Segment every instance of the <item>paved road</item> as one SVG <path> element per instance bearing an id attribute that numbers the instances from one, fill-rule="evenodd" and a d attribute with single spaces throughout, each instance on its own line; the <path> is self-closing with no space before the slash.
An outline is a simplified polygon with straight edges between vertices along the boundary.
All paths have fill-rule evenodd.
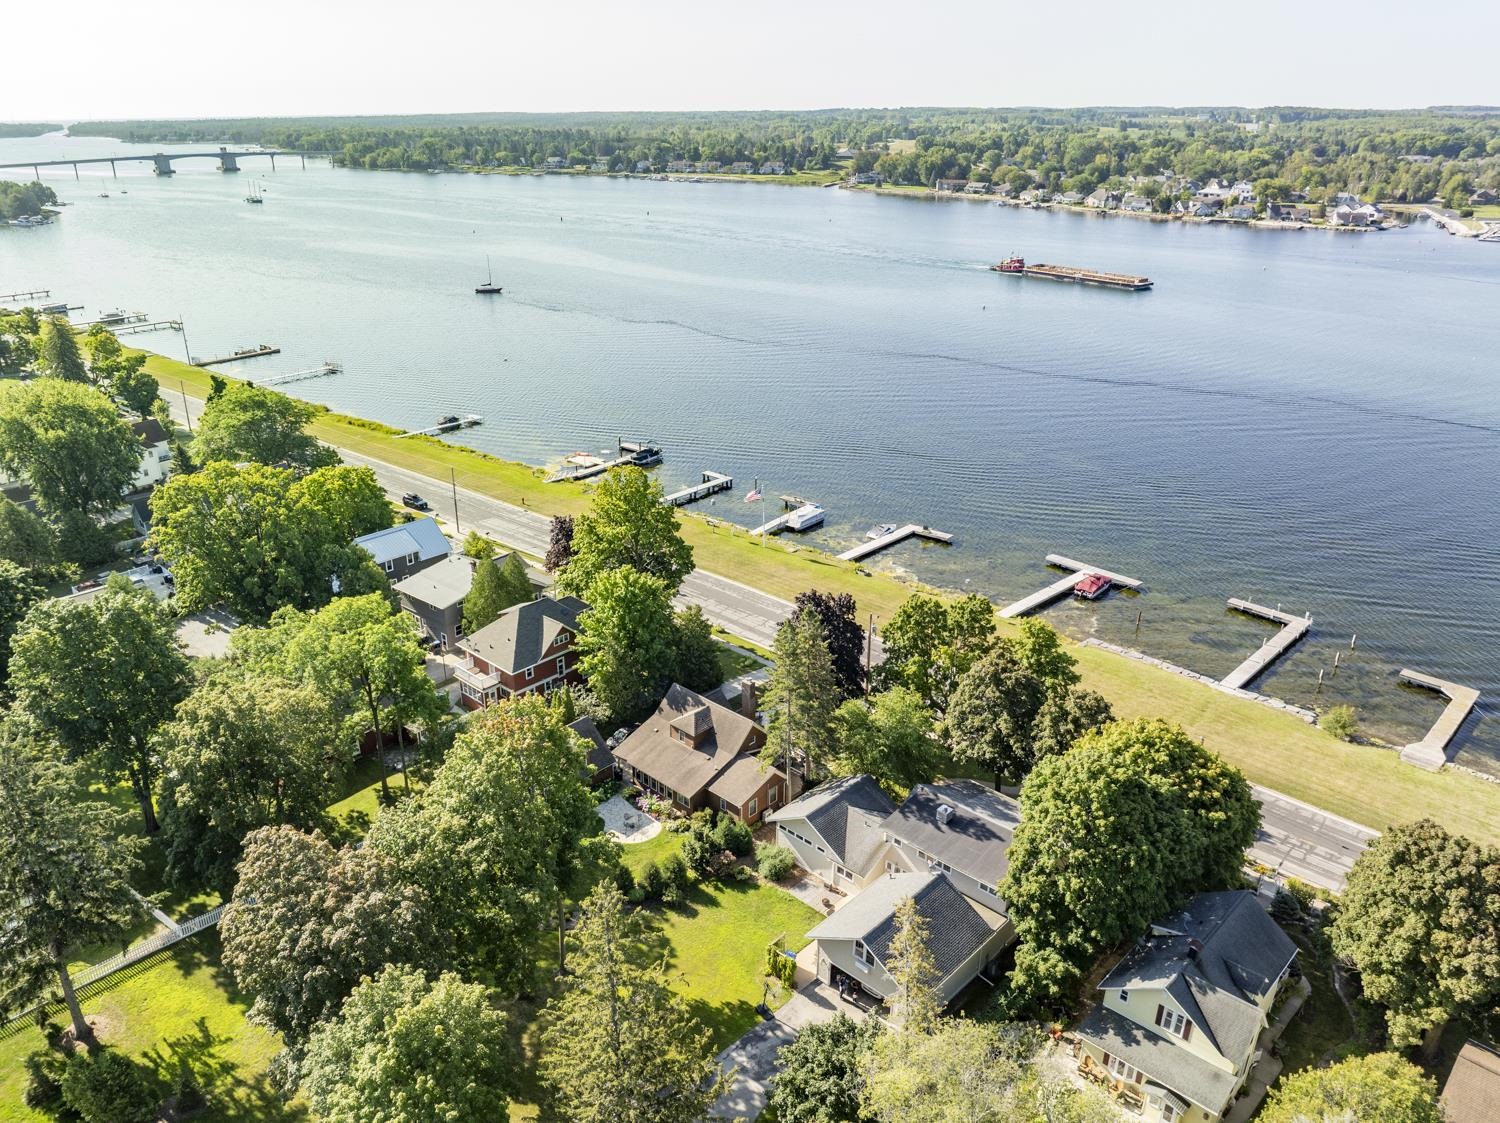
<path id="1" fill-rule="evenodd" d="M 1326 888 L 1342 890 L 1350 866 L 1376 832 L 1265 788 L 1254 788 L 1263 806 L 1263 824 L 1250 856 L 1279 872 Z M 777 627 L 794 606 L 788 602 L 753 589 L 738 582 L 700 569 L 685 578 L 678 597 L 679 603 L 697 603 L 711 622 L 762 647 L 771 647 Z M 546 553 L 551 520 L 542 514 L 459 487 L 457 494 L 457 524 L 466 532 L 476 528 L 502 543 L 539 559 Z M 437 514 L 451 522 L 455 515 L 451 484 L 342 449 L 338 450 L 346 462 L 370 467 L 392 498 L 415 491 L 432 503 Z M 175 419 L 181 422 L 186 416 L 183 396 L 168 393 L 167 398 Z M 199 399 L 187 398 L 195 425 L 202 405 Z"/>

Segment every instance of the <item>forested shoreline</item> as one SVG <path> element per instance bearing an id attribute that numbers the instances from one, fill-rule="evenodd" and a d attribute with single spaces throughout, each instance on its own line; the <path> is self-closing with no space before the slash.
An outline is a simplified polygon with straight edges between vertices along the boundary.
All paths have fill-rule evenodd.
<path id="1" fill-rule="evenodd" d="M 1070 109 L 875 109 L 737 113 L 538 114 L 474 114 L 445 116 L 85 122 L 70 127 L 74 135 L 108 135 L 131 141 L 248 143 L 333 153 L 338 164 L 371 169 L 421 170 L 472 167 L 543 167 L 549 159 L 597 171 L 662 170 L 669 161 L 781 164 L 789 171 L 878 171 L 889 184 L 931 186 L 937 179 L 967 179 L 1024 188 L 1083 192 L 1134 176 L 1174 175 L 1194 179 L 1276 180 L 1311 194 L 1340 191 L 1396 202 L 1454 201 L 1478 189 L 1500 187 L 1500 107 L 1449 107 L 1396 111 L 1275 108 L 1138 108 Z"/>

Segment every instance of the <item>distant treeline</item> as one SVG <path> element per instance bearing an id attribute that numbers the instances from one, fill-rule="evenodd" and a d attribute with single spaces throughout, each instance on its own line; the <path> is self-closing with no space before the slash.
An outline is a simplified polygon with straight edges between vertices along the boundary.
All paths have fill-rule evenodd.
<path id="1" fill-rule="evenodd" d="M 1255 109 L 1138 107 L 1065 109 L 971 109 L 927 108 L 725 113 L 474 114 L 420 117 L 237 119 L 81 123 L 71 132 L 150 142 L 191 141 L 241 142 L 334 153 L 337 162 L 352 167 L 419 170 L 471 166 L 540 166 L 554 156 L 573 166 L 663 170 L 668 161 L 782 163 L 790 170 L 878 170 L 890 183 L 931 185 L 937 179 L 974 179 L 1082 193 L 1135 176 L 1174 175 L 1189 179 L 1272 180 L 1316 197 L 1339 190 L 1394 201 L 1454 200 L 1481 187 L 1500 187 L 1500 107 L 1464 107 L 1401 111 L 1367 111 L 1280 107 Z"/>
<path id="2" fill-rule="evenodd" d="M 25 184 L 0 180 L 0 221 L 8 221 L 26 215 L 39 214 L 43 206 L 54 204 L 58 199 L 53 189 L 37 181 Z"/>
<path id="3" fill-rule="evenodd" d="M 0 138 L 21 138 L 38 136 L 51 132 L 59 131 L 65 127 L 61 124 L 51 123 L 16 123 L 0 122 Z"/>

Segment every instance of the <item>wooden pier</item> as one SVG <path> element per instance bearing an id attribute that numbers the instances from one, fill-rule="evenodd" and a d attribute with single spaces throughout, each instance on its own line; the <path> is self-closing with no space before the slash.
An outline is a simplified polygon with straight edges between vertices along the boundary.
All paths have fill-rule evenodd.
<path id="1" fill-rule="evenodd" d="M 1056 554 L 1048 554 L 1046 560 L 1049 565 L 1071 571 L 1067 576 L 1003 608 L 1000 612 L 1001 618 L 1012 618 L 1025 615 L 1070 593 L 1079 581 L 1087 575 L 1096 574 L 1109 578 L 1112 584 L 1141 591 L 1144 587 L 1144 582 L 1094 565 Z"/>
<path id="2" fill-rule="evenodd" d="M 473 427 L 481 424 L 483 420 L 482 416 L 474 414 L 468 414 L 450 421 L 441 422 L 434 426 L 419 430 L 404 432 L 396 435 L 396 439 L 414 436 L 435 436 L 465 428 Z"/>
<path id="3" fill-rule="evenodd" d="M 0 302 L 10 303 L 38 298 L 49 298 L 52 290 L 44 289 L 5 294 L 0 294 Z"/>
<path id="4" fill-rule="evenodd" d="M 579 467 L 572 471 L 563 470 L 555 473 L 547 478 L 546 483 L 558 482 L 579 481 L 603 475 L 613 468 L 627 466 L 650 467 L 660 464 L 663 458 L 661 448 L 645 441 L 628 441 L 617 439 L 618 454 L 615 458 L 592 465 Z"/>
<path id="5" fill-rule="evenodd" d="M 954 535 L 935 530 L 925 525 L 907 524 L 878 537 L 864 542 L 838 555 L 839 560 L 852 561 L 859 561 L 898 544 L 913 536 L 947 545 L 952 543 Z"/>
<path id="6" fill-rule="evenodd" d="M 1433 772 L 1439 769 L 1448 761 L 1448 747 L 1475 706 L 1480 696 L 1477 690 L 1408 669 L 1399 671 L 1399 679 L 1403 682 L 1435 691 L 1449 700 L 1444 711 L 1421 740 L 1406 746 L 1400 752 L 1401 759 Z"/>
<path id="7" fill-rule="evenodd" d="M 783 495 L 778 497 L 783 504 L 783 514 L 764 523 L 750 531 L 750 535 L 769 535 L 777 533 L 786 527 L 793 513 L 801 507 L 808 505 L 810 501 L 794 495 Z"/>
<path id="8" fill-rule="evenodd" d="M 196 367 L 202 368 L 277 354 L 281 351 L 279 347 L 267 344 L 262 344 L 258 347 L 244 349 L 227 356 L 193 360 L 192 365 Z"/>
<path id="9" fill-rule="evenodd" d="M 182 320 L 162 320 L 160 321 L 146 321 L 130 323 L 112 329 L 114 335 L 129 335 L 166 330 L 183 331 Z"/>
<path id="10" fill-rule="evenodd" d="M 721 492 L 731 490 L 734 484 L 732 477 L 721 473 L 705 470 L 702 474 L 700 483 L 674 492 L 663 497 L 661 501 L 664 505 L 676 507 L 685 505 Z"/>
<path id="11" fill-rule="evenodd" d="M 327 360 L 320 366 L 281 374 L 258 380 L 256 384 L 262 386 L 277 386 L 308 379 L 339 374 L 343 371 L 342 365 L 335 361 Z"/>
<path id="12" fill-rule="evenodd" d="M 104 326 L 117 333 L 121 330 L 147 323 L 149 317 L 144 313 L 132 313 L 127 315 L 123 314 L 102 317 L 93 321 L 73 322 L 72 327 L 76 329 L 82 329 L 98 325 Z"/>
<path id="13" fill-rule="evenodd" d="M 1259 649 L 1221 680 L 1223 685 L 1232 689 L 1244 688 L 1308 633 L 1311 627 L 1311 617 L 1295 615 L 1237 598 L 1229 598 L 1228 605 L 1233 610 L 1272 621 L 1283 625 L 1276 634 L 1265 641 Z"/>

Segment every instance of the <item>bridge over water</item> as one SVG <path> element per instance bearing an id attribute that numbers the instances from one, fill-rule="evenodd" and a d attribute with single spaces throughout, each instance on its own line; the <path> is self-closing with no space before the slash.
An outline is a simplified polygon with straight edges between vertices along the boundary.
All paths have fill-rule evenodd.
<path id="1" fill-rule="evenodd" d="M 0 165 L 0 171 L 18 168 L 31 168 L 39 181 L 41 167 L 72 166 L 78 180 L 80 165 L 110 164 L 113 175 L 118 176 L 117 164 L 121 162 L 151 162 L 156 175 L 169 176 L 174 174 L 173 162 L 178 160 L 207 159 L 217 160 L 220 172 L 239 172 L 241 159 L 268 157 L 273 171 L 277 156 L 298 158 L 305 169 L 306 157 L 329 157 L 331 153 L 257 149 L 233 151 L 221 146 L 217 151 L 143 154 L 40 161 L 30 161 Z"/>

